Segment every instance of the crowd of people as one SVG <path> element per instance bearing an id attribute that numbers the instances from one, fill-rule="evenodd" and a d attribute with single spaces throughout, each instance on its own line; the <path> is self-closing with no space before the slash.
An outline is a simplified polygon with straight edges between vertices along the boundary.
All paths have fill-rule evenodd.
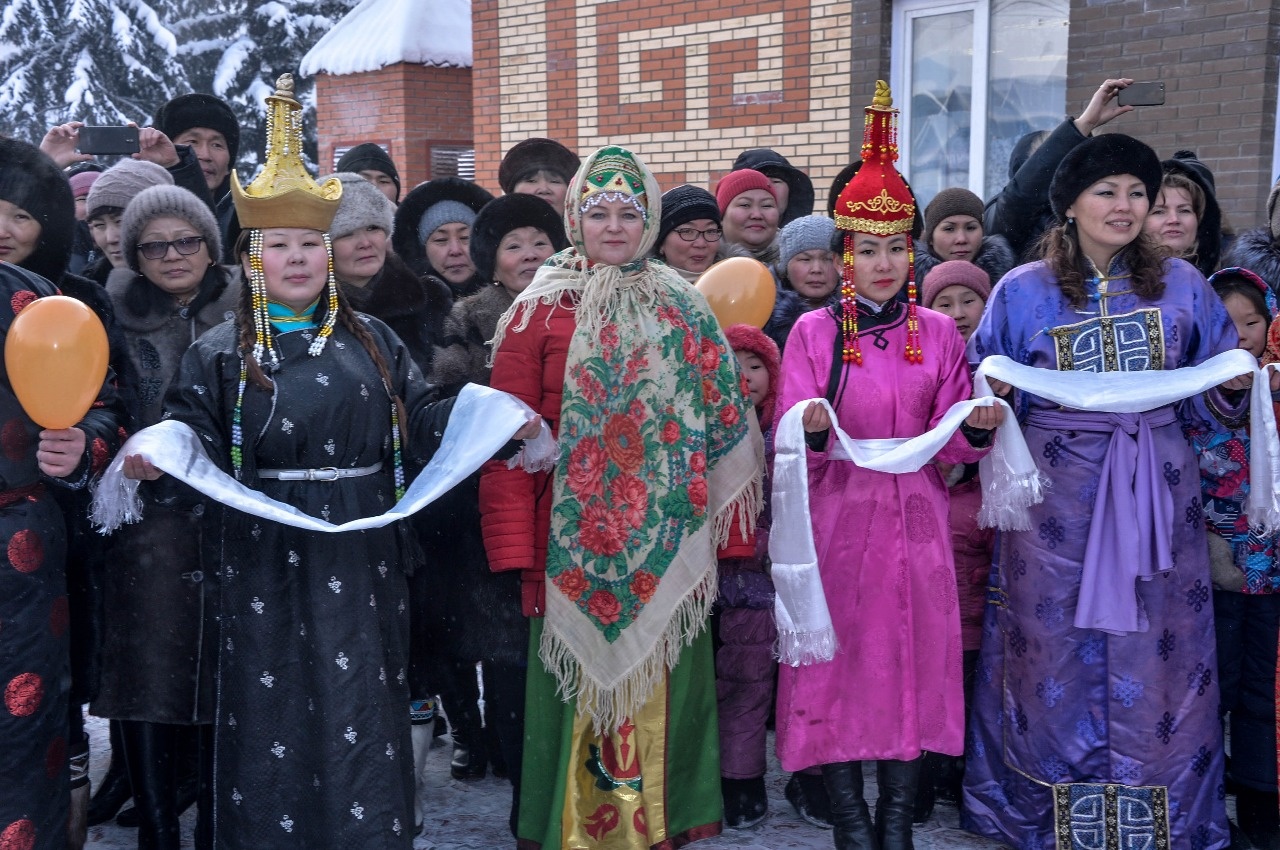
<path id="1" fill-rule="evenodd" d="M 1213 170 L 1188 150 L 1163 158 L 1137 137 L 1097 130 L 1134 109 L 1115 100 L 1131 79 L 1105 80 L 1077 117 L 1017 141 L 1004 190 L 987 203 L 963 186 L 944 189 L 922 207 L 896 165 L 896 109 L 878 83 L 860 156 L 838 174 L 820 212 L 811 178 L 772 149 L 745 150 L 715 186 L 660 186 L 639 152 L 610 144 L 582 155 L 549 138 L 521 140 L 501 160 L 498 198 L 471 181 L 445 176 L 402 191 L 399 169 L 379 144 L 356 145 L 319 181 L 303 168 L 297 102 L 285 77 L 273 97 L 264 169 L 248 184 L 234 170 L 241 133 L 227 104 L 193 93 L 159 105 L 134 154 L 106 167 L 77 150 L 79 123 L 52 128 L 39 146 L 0 138 L 0 328 L 36 298 L 61 292 L 88 304 L 108 331 L 110 371 L 96 402 L 73 429 L 41 429 L 0 381 L 0 518 L 7 547 L 0 570 L 1 848 L 83 847 L 88 823 L 136 826 L 139 850 L 177 850 L 180 813 L 196 805 L 195 847 L 409 847 L 423 820 L 422 768 L 434 738 L 449 734 L 454 779 L 509 778 L 511 831 L 519 848 L 670 848 L 764 821 L 770 728 L 795 811 L 840 850 L 907 850 L 939 800 L 958 806 L 964 828 L 1016 848 L 1083 846 L 1108 829 L 1139 847 L 1280 847 L 1275 716 L 1280 577 L 1275 531 L 1249 519 L 1250 457 L 1276 435 L 1255 432 L 1264 364 L 1280 361 L 1280 186 L 1262 227 L 1235 234 L 1216 199 Z M 695 284 L 716 261 L 739 256 L 763 262 L 776 280 L 775 308 L 763 326 L 720 326 Z M 1067 404 L 1075 373 L 1130 378 L 1167 371 L 1167 386 L 1115 384 L 1151 399 L 1140 411 L 1087 399 Z M 223 497 L 233 486 L 328 524 L 380 518 L 359 532 L 293 526 Z M 110 721 L 110 768 L 90 796 L 85 709 Z M 105 536 L 93 526 L 118 484 L 140 506 Z M 389 513 L 442 471 L 454 467 L 456 485 L 408 513 Z M 227 484 L 201 485 L 178 472 L 198 453 Z M 525 423 L 506 429 L 485 405 L 519 404 Z M 1191 377 L 1222 363 L 1244 364 L 1202 391 Z M 1010 445 L 1025 445 L 1034 467 L 1008 476 Z M 988 371 L 997 360 L 1031 368 L 1032 379 Z M 559 452 L 539 467 L 536 445 L 550 434 Z M 127 437 L 145 430 L 149 448 L 120 452 Z"/>

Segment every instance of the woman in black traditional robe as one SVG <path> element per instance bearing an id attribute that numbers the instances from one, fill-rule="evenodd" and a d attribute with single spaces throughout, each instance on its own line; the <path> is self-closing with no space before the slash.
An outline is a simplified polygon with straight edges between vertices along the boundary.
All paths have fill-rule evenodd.
<path id="1" fill-rule="evenodd" d="M 214 754 L 214 842 L 220 848 L 271 847 L 410 848 L 412 841 L 412 758 L 406 713 L 409 622 L 404 556 L 407 532 L 402 523 L 336 536 L 296 529 L 227 509 L 214 512 L 220 600 Z M 232 181 L 237 213 L 245 230 L 237 247 L 248 281 L 236 318 L 209 331 L 189 349 L 165 402 L 169 416 L 193 428 L 213 462 L 268 497 L 335 524 L 385 513 L 404 491 L 406 464 L 426 461 L 439 445 L 453 401 L 437 401 L 403 344 L 382 322 L 351 311 L 338 295 L 327 232 L 341 191 L 336 180 L 316 187 L 287 152 L 300 150 L 297 125 L 288 115 L 298 105 L 284 85 L 268 102 L 275 128 L 264 173 L 244 190 Z M 126 476 L 155 480 L 161 473 L 138 455 L 126 460 Z M 536 434 L 536 419 L 515 435 Z"/>

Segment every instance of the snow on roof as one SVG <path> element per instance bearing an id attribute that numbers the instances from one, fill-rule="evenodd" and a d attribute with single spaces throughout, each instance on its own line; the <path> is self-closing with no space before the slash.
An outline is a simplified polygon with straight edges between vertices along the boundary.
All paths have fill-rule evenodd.
<path id="1" fill-rule="evenodd" d="M 371 71 L 402 62 L 437 66 L 472 67 L 471 0 L 363 0 L 325 34 L 304 57 L 299 70 L 305 77 L 323 73 L 342 75 Z"/>

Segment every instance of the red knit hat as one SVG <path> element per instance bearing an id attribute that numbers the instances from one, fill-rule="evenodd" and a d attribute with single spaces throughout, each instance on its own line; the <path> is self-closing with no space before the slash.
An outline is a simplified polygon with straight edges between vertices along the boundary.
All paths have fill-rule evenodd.
<path id="1" fill-rule="evenodd" d="M 853 233 L 867 233 L 879 236 L 906 234 L 908 251 L 908 332 L 906 358 L 911 363 L 922 363 L 916 307 L 916 290 L 914 278 L 914 249 L 911 236 L 916 210 L 916 199 L 894 165 L 898 155 L 897 134 L 897 109 L 893 108 L 890 89 L 884 81 L 878 79 L 873 103 L 865 108 L 864 139 L 861 150 L 862 166 L 840 193 L 834 208 L 834 217 L 837 228 L 845 232 L 841 294 L 843 346 L 844 361 L 861 365 L 862 357 L 857 328 L 856 284 L 854 274 Z"/>
<path id="2" fill-rule="evenodd" d="M 720 180 L 716 188 L 716 202 L 722 216 L 734 198 L 746 191 L 757 189 L 765 190 L 776 199 L 775 191 L 771 180 L 760 172 L 750 169 L 742 169 L 730 173 Z"/>
<path id="3" fill-rule="evenodd" d="M 764 364 L 769 377 L 769 388 L 759 406 L 759 419 L 762 429 L 768 429 L 772 423 L 780 376 L 780 362 L 781 356 L 776 343 L 757 327 L 746 324 L 736 324 L 724 329 L 725 336 L 733 352 L 744 351 L 749 352 L 759 357 Z"/>

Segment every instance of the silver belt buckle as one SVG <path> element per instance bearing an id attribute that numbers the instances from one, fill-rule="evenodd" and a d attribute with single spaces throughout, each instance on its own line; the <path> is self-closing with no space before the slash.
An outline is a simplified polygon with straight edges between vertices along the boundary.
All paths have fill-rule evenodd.
<path id="1" fill-rule="evenodd" d="M 338 467 L 327 467 L 309 470 L 307 480 L 312 481 L 336 481 L 340 477 Z"/>

